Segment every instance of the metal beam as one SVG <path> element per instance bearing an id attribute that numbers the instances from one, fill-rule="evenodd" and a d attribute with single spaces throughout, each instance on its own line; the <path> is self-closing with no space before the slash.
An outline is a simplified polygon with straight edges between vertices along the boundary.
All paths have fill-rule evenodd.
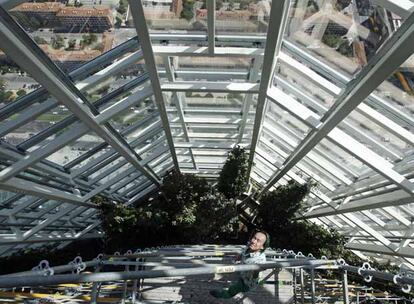
<path id="1" fill-rule="evenodd" d="M 208 53 L 211 57 L 215 55 L 215 11 L 216 9 L 215 0 L 206 0 L 207 4 L 207 15 L 208 13 L 207 20 L 207 24 L 208 44 Z"/>
<path id="2" fill-rule="evenodd" d="M 146 68 L 150 76 L 156 104 L 160 115 L 163 127 L 167 140 L 174 165 L 177 171 L 180 170 L 175 150 L 174 144 L 166 110 L 164 98 L 162 93 L 160 81 L 158 75 L 153 51 L 151 41 L 148 30 L 145 16 L 141 0 L 136 1 L 128 0 L 130 9 L 134 22 L 135 27 L 137 34 L 140 39 Z"/>
<path id="3" fill-rule="evenodd" d="M 81 197 L 67 192 L 59 191 L 50 187 L 44 186 L 19 178 L 13 177 L 4 182 L 0 182 L 0 189 L 20 193 L 24 193 L 28 195 L 32 195 L 43 198 L 65 202 L 75 205 L 80 206 L 86 206 L 90 208 L 96 208 L 96 205 L 90 203 L 86 203 Z"/>
<path id="4" fill-rule="evenodd" d="M 0 8 L 0 47 L 16 62 L 22 66 L 42 84 L 51 94 L 55 96 L 87 126 L 106 141 L 141 172 L 157 185 L 159 185 L 159 180 L 139 164 L 137 156 L 119 135 L 113 134 L 108 126 L 100 126 L 96 121 L 94 116 L 88 106 L 82 103 L 84 97 L 79 95 L 80 93 L 75 91 L 73 83 L 67 82 L 67 79 L 61 79 L 58 75 L 57 68 L 44 53 L 40 51 L 39 47 L 33 43 L 27 35 L 6 12 L 3 8 Z M 4 180 L 11 177 L 10 169 L 5 168 L 3 174 L 2 179 Z"/>
<path id="5" fill-rule="evenodd" d="M 352 81 L 348 84 L 346 88 L 338 98 L 335 103 L 324 116 L 322 119 L 322 124 L 310 131 L 303 141 L 299 144 L 295 150 L 285 161 L 282 168 L 271 177 L 266 185 L 261 192 L 260 195 L 264 193 L 321 141 L 330 132 L 374 90 L 409 57 L 411 56 L 414 50 L 414 44 L 410 43 L 414 40 L 414 14 L 412 14 L 401 27 L 390 39 L 386 41 L 381 49 L 373 56 L 371 60 Z"/>
<path id="6" fill-rule="evenodd" d="M 238 82 L 217 82 L 195 81 L 179 81 L 175 82 L 164 82 L 161 84 L 161 88 L 163 91 L 182 92 L 212 92 L 235 93 L 259 93 L 259 84 L 255 83 L 250 83 L 246 82 L 242 83 Z"/>
<path id="7" fill-rule="evenodd" d="M 190 46 L 182 46 L 178 45 L 170 46 L 154 45 L 153 50 L 155 55 L 169 56 L 198 57 L 211 57 L 208 47 Z M 217 47 L 217 45 L 214 49 L 214 56 L 219 57 L 234 57 L 238 58 L 243 57 L 262 57 L 265 51 L 261 48 L 253 48 L 231 47 Z"/>
<path id="8" fill-rule="evenodd" d="M 242 141 L 246 125 L 247 119 L 249 115 L 251 105 L 253 101 L 253 94 L 246 94 L 243 104 L 242 117 L 239 128 L 238 142 Z M 259 74 L 260 68 L 263 62 L 261 58 L 254 58 L 250 68 L 248 81 L 251 82 L 257 82 L 259 79 Z"/>
<path id="9" fill-rule="evenodd" d="M 376 253 L 384 255 L 399 256 L 399 257 L 414 258 L 414 248 L 410 247 L 405 247 L 401 248 L 397 251 L 390 250 L 389 248 L 379 245 L 364 243 L 347 243 L 345 246 L 347 249 L 356 250 L 364 252 L 369 252 Z"/>
<path id="10" fill-rule="evenodd" d="M 265 51 L 263 60 L 258 99 L 256 109 L 252 139 L 250 147 L 247 175 L 249 176 L 252 168 L 255 152 L 259 137 L 263 116 L 265 109 L 267 95 L 267 91 L 272 82 L 272 78 L 274 71 L 275 62 L 280 50 L 281 44 L 287 21 L 290 1 L 282 0 L 284 1 L 272 1 L 270 16 L 267 33 Z"/>
<path id="11" fill-rule="evenodd" d="M 172 97 L 174 101 L 180 121 L 182 130 L 186 141 L 190 142 L 189 134 L 187 126 L 183 109 L 183 103 L 185 103 L 185 95 L 181 92 L 172 92 Z M 166 71 L 167 77 L 170 82 L 175 82 L 174 69 L 171 60 L 174 60 L 174 58 L 168 57 L 163 57 L 163 60 Z M 193 152 L 191 148 L 189 150 L 193 165 L 196 170 L 197 166 Z M 214 0 L 207 0 L 209 1 L 214 3 Z M 170 121 L 170 126 L 172 125 Z"/>

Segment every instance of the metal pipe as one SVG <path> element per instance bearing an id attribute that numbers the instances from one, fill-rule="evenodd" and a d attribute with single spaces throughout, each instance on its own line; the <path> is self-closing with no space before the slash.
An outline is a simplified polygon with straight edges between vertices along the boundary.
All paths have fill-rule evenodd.
<path id="1" fill-rule="evenodd" d="M 296 287 L 297 289 L 297 283 L 296 279 L 297 279 L 296 273 L 296 269 L 293 269 L 292 273 L 293 275 L 293 285 L 294 299 L 294 303 L 297 304 L 297 292 Z"/>
<path id="2" fill-rule="evenodd" d="M 280 268 L 306 266 L 316 266 L 326 264 L 334 264 L 333 260 L 293 260 L 289 261 L 283 261 L 263 264 L 241 265 L 208 266 L 196 268 L 177 269 L 169 270 L 150 270 L 127 272 L 111 272 L 88 274 L 64 274 L 49 276 L 9 276 L 0 278 L 0 287 L 5 288 L 11 287 L 34 286 L 43 286 L 67 283 L 97 282 L 114 281 L 118 281 L 142 278 L 169 277 L 182 276 L 186 276 L 221 273 L 231 273 L 247 271 L 259 271 L 271 268 Z"/>
<path id="3" fill-rule="evenodd" d="M 343 303 L 345 304 L 349 304 L 349 298 L 348 283 L 347 270 L 344 270 L 343 273 L 343 287 L 342 285 L 343 291 Z"/>
<path id="4" fill-rule="evenodd" d="M 91 295 L 91 300 L 90 304 L 97 304 L 98 290 L 98 282 L 94 282 L 92 286 Z M 96 273 L 100 272 L 101 266 L 99 265 L 97 265 L 95 269 L 95 273 Z"/>
<path id="5" fill-rule="evenodd" d="M 126 280 L 125 279 L 123 289 L 123 293 L 122 297 L 121 304 L 125 304 L 126 297 L 127 295 L 128 281 Z M 129 272 L 129 265 L 126 265 L 125 268 L 125 272 Z"/>
<path id="6" fill-rule="evenodd" d="M 44 269 L 42 270 L 36 270 L 20 272 L 4 275 L 0 275 L 0 281 L 2 278 L 13 277 L 32 276 L 41 275 L 39 276 L 44 276 L 46 272 L 48 271 Z M 49 268 L 53 270 L 53 273 L 61 273 L 69 271 L 76 270 L 78 266 L 77 264 L 68 264 L 66 265 L 62 265 L 51 267 Z M 92 267 L 96 266 L 100 264 L 100 260 L 90 260 L 92 261 L 82 262 L 85 264 L 86 268 L 88 267 Z"/>
<path id="7" fill-rule="evenodd" d="M 240 254 L 240 251 L 224 251 L 220 250 L 214 251 L 171 251 L 163 250 L 161 251 L 154 251 L 142 252 L 126 255 L 105 255 L 104 258 L 123 258 L 134 259 L 142 257 L 162 257 L 183 256 L 195 257 L 216 256 L 227 256 L 236 255 Z M 293 257 L 294 254 L 287 253 L 283 253 L 272 251 L 268 252 L 265 252 L 267 257 L 279 256 L 288 257 Z M 306 259 L 308 258 L 303 258 Z"/>
<path id="8" fill-rule="evenodd" d="M 344 265 L 342 265 L 341 268 L 350 272 L 359 274 L 363 276 L 371 276 L 380 279 L 393 282 L 394 282 L 395 279 L 397 283 L 403 285 L 403 284 L 414 285 L 414 278 L 410 277 L 398 276 L 395 274 L 384 272 L 377 271 L 373 269 L 366 269 L 354 266 Z"/>
<path id="9" fill-rule="evenodd" d="M 300 277 L 301 293 L 301 304 L 304 304 L 304 271 L 301 267 L 300 272 Z"/>
<path id="10" fill-rule="evenodd" d="M 131 300 L 132 304 L 135 304 L 136 300 L 136 298 L 138 287 L 138 279 L 134 279 L 133 282 L 132 291 L 132 295 Z M 140 270 L 140 266 L 137 264 L 136 263 L 134 270 L 136 271 Z M 142 263 L 142 259 L 140 259 L 136 262 L 138 263 Z"/>
<path id="11" fill-rule="evenodd" d="M 310 271 L 311 287 L 311 298 L 312 304 L 316 304 L 315 289 L 315 273 L 313 268 L 311 268 Z"/>

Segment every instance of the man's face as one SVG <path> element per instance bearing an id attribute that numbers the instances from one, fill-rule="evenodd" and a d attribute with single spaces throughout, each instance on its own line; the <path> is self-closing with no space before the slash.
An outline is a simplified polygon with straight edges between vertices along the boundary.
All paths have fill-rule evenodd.
<path id="1" fill-rule="evenodd" d="M 249 244 L 249 249 L 254 252 L 257 251 L 264 249 L 264 244 L 266 241 L 266 235 L 260 232 L 258 232 L 250 239 Z"/>

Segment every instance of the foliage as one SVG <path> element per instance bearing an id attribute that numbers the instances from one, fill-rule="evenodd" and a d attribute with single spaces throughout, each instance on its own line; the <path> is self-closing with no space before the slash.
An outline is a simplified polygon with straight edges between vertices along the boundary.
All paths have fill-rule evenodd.
<path id="1" fill-rule="evenodd" d="M 18 97 L 20 97 L 26 95 L 27 91 L 26 93 L 26 90 L 22 89 L 19 89 L 16 93 Z"/>
<path id="2" fill-rule="evenodd" d="M 51 40 L 51 46 L 55 49 L 62 49 L 60 48 L 64 47 L 64 38 L 62 36 L 58 35 L 56 37 L 52 37 Z"/>
<path id="3" fill-rule="evenodd" d="M 90 33 L 88 34 L 82 35 L 82 39 L 81 43 L 82 47 L 88 46 L 96 42 L 97 42 L 98 39 L 96 34 Z"/>
<path id="4" fill-rule="evenodd" d="M 271 244 L 275 247 L 298 251 L 305 253 L 311 253 L 319 256 L 323 255 L 332 256 L 336 255 L 343 247 L 346 240 L 333 230 L 328 230 L 320 226 L 307 221 L 296 221 L 295 217 L 303 208 L 302 201 L 309 191 L 311 187 L 307 184 L 301 185 L 291 180 L 287 185 L 279 186 L 275 191 L 265 193 L 260 201 L 257 220 L 258 225 L 268 232 L 272 237 Z"/>
<path id="5" fill-rule="evenodd" d="M 118 13 L 122 15 L 126 13 L 128 4 L 126 0 L 120 0 L 118 9 L 117 10 Z"/>
<path id="6" fill-rule="evenodd" d="M 222 237 L 227 240 L 237 232 L 238 225 L 237 218 L 237 211 L 235 201 L 232 199 L 226 199 L 226 197 L 220 193 L 215 192 L 211 192 L 201 198 L 196 213 L 196 221 L 194 226 L 195 230 L 195 234 L 198 238 L 197 242 L 218 242 L 222 241 Z"/>
<path id="7" fill-rule="evenodd" d="M 108 250 L 123 249 L 129 249 L 137 247 L 155 246 L 163 244 L 209 242 L 220 241 L 223 236 L 227 238 L 235 232 L 237 223 L 237 215 L 234 201 L 226 199 L 222 194 L 213 191 L 204 179 L 188 174 L 182 174 L 176 171 L 172 171 L 164 179 L 159 193 L 138 207 L 127 207 L 120 205 L 101 204 L 101 217 L 103 224 L 103 228 L 107 236 L 107 246 Z"/>
<path id="8" fill-rule="evenodd" d="M 116 16 L 116 21 L 114 25 L 117 29 L 118 28 L 121 27 L 122 23 L 122 19 L 120 17 Z"/>
<path id="9" fill-rule="evenodd" d="M 242 10 L 244 10 L 248 9 L 250 2 L 249 0 L 241 0 L 240 2 L 240 6 L 238 7 Z"/>
<path id="10" fill-rule="evenodd" d="M 189 21 L 194 17 L 193 6 L 194 8 L 194 0 L 183 0 L 183 9 L 181 13 L 181 18 L 183 18 Z"/>
<path id="11" fill-rule="evenodd" d="M 47 44 L 47 41 L 43 38 L 38 36 L 34 36 L 33 39 L 37 44 Z"/>
<path id="12" fill-rule="evenodd" d="M 9 102 L 14 101 L 15 97 L 14 93 L 11 91 L 5 91 L 0 89 L 0 102 Z"/>
<path id="13" fill-rule="evenodd" d="M 65 49 L 69 51 L 70 50 L 74 50 L 76 45 L 76 39 L 70 39 L 68 42 L 68 47 Z"/>
<path id="14" fill-rule="evenodd" d="M 219 177 L 217 187 L 219 192 L 223 193 L 226 198 L 236 198 L 240 196 L 244 191 L 248 181 L 247 171 L 248 169 L 248 156 L 244 148 L 237 146 L 229 152 L 228 157 L 224 165 Z"/>

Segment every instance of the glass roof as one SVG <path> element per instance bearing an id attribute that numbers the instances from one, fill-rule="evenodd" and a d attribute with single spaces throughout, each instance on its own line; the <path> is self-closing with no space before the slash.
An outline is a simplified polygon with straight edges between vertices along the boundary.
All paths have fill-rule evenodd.
<path id="1" fill-rule="evenodd" d="M 336 229 L 347 237 L 347 246 L 358 255 L 404 263 L 414 270 L 414 177 L 413 172 L 414 148 L 414 1 L 376 0 L 158 0 L 154 1 L 98 0 L 73 0 L 58 2 L 31 2 L 0 0 L 0 254 L 9 254 L 22 248 L 50 244 L 63 245 L 72 240 L 102 237 L 98 214 L 90 199 L 97 194 L 128 205 L 137 203 L 157 188 L 166 172 L 172 168 L 216 180 L 229 150 L 239 144 L 249 150 L 250 191 L 262 192 L 292 180 L 302 183 L 313 182 L 317 185 L 306 199 L 306 209 L 299 217 Z"/>

